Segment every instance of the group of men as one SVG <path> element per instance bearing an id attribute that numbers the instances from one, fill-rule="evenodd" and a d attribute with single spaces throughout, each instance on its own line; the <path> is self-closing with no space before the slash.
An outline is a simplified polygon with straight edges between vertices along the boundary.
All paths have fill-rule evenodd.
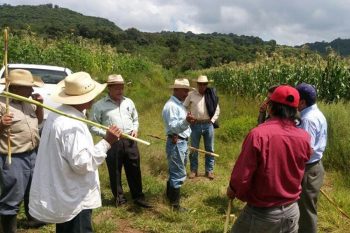
<path id="1" fill-rule="evenodd" d="M 9 112 L 6 108 L 4 97 L 0 99 L 0 156 L 1 186 L 0 205 L 1 225 L 4 232 L 16 232 L 16 218 L 20 204 L 24 199 L 26 216 L 39 226 L 45 223 L 56 223 L 56 232 L 92 232 L 91 214 L 93 209 L 102 205 L 98 171 L 98 167 L 106 160 L 109 174 L 110 184 L 116 206 L 124 205 L 127 201 L 123 192 L 121 176 L 123 166 L 134 203 L 145 208 L 152 207 L 146 200 L 143 192 L 140 165 L 140 156 L 137 143 L 121 135 L 126 134 L 138 137 L 138 115 L 133 101 L 123 95 L 124 81 L 121 75 L 110 75 L 105 84 L 97 83 L 87 72 L 78 72 L 68 76 L 57 85 L 57 90 L 52 97 L 56 102 L 63 104 L 57 109 L 66 114 L 80 118 L 86 118 L 85 111 L 91 108 L 88 119 L 109 127 L 107 131 L 94 126 L 89 128 L 84 122 L 75 120 L 53 112 L 47 118 L 39 141 L 38 125 L 43 119 L 43 108 L 31 104 L 10 99 Z M 259 229 L 252 232 L 280 232 L 278 229 L 286 229 L 282 232 L 298 232 L 298 220 L 300 227 L 299 232 L 316 232 L 317 215 L 316 208 L 317 199 L 324 174 L 321 158 L 326 145 L 327 125 L 325 118 L 316 106 L 316 89 L 308 84 L 301 84 L 294 88 L 283 84 L 273 90 L 266 104 L 268 119 L 250 132 L 243 143 L 242 151 L 233 169 L 227 193 L 229 198 L 237 198 L 248 203 L 232 228 L 232 232 L 249 232 L 253 229 Z M 180 204 L 180 189 L 187 176 L 186 171 L 189 137 L 194 148 L 198 148 L 202 135 L 206 152 L 214 152 L 214 131 L 220 111 L 215 89 L 208 87 L 209 79 L 205 76 L 199 76 L 197 80 L 197 90 L 193 89 L 185 78 L 175 80 L 174 84 L 170 86 L 173 92 L 163 109 L 162 114 L 167 137 L 166 148 L 169 175 L 166 186 L 166 195 L 174 211 L 186 211 Z M 43 82 L 28 71 L 17 69 L 9 73 L 10 92 L 42 102 L 42 96 L 33 93 L 33 86 L 41 87 Z M 192 151 L 190 155 L 190 178 L 195 179 L 198 175 L 198 152 Z M 214 179 L 214 158 L 206 154 L 205 165 L 205 176 L 211 180 Z M 10 138 L 12 151 L 12 164 L 7 164 L 8 138 Z M 107 86 L 108 94 L 97 102 L 92 102 Z M 103 137 L 98 143 L 94 144 L 91 133 Z M 301 114 L 300 126 L 295 126 L 298 115 L 298 108 Z"/>
<path id="2" fill-rule="evenodd" d="M 231 230 L 232 233 L 251 232 L 278 233 L 282 232 L 295 233 L 317 233 L 317 203 L 324 176 L 324 169 L 321 161 L 327 140 L 327 123 L 325 117 L 318 108 L 316 103 L 317 95 L 315 87 L 309 84 L 301 83 L 294 88 L 286 85 L 272 87 L 269 91 L 267 100 L 261 105 L 258 121 L 259 125 L 250 131 L 243 143 L 241 152 L 233 168 L 227 192 L 227 196 L 232 199 L 237 198 L 247 203 Z"/>
<path id="3" fill-rule="evenodd" d="M 78 72 L 68 76 L 57 85 L 57 91 L 51 95 L 54 101 L 63 104 L 56 109 L 65 114 L 84 119 L 86 110 L 92 108 L 88 119 L 110 127 L 107 131 L 95 126 L 88 128 L 85 122 L 78 121 L 53 112 L 49 114 L 43 127 L 40 141 L 38 125 L 43 121 L 43 108 L 29 103 L 10 99 L 7 107 L 5 98 L 0 98 L 0 127 L 1 135 L 0 139 L 1 185 L 0 205 L 1 225 L 2 230 L 9 233 L 17 231 L 17 219 L 20 203 L 24 200 L 25 212 L 32 227 L 41 226 L 46 223 L 56 223 L 56 232 L 92 232 L 91 215 L 93 209 L 101 206 L 101 197 L 98 173 L 98 167 L 106 160 L 109 174 L 110 184 L 116 207 L 125 204 L 127 200 L 123 192 L 121 175 L 123 165 L 131 195 L 135 204 L 145 208 L 151 208 L 150 204 L 146 202 L 142 187 L 139 150 L 135 141 L 122 137 L 122 133 L 138 137 L 138 115 L 133 101 L 123 95 L 125 81 L 121 75 L 109 75 L 106 84 L 100 84 L 92 79 L 87 72 Z M 34 93 L 33 87 L 42 87 L 44 84 L 40 78 L 34 77 L 28 70 L 16 69 L 9 72 L 9 92 L 44 103 L 43 98 L 38 94 Z M 210 119 L 208 111 L 204 111 L 197 109 L 196 116 L 200 118 L 197 123 L 207 125 Z M 169 187 L 171 195 L 178 200 L 177 191 L 183 178 L 180 173 L 178 181 L 173 181 Z M 107 86 L 108 94 L 97 102 L 92 102 Z M 208 150 L 213 151 L 212 131 L 209 140 L 207 135 L 204 140 L 209 145 Z M 8 138 L 11 143 L 12 163 L 8 164 Z M 90 132 L 104 138 L 94 145 L 92 136 Z M 181 140 L 181 136 L 169 132 L 167 137 L 173 140 Z M 207 172 L 208 178 L 213 179 L 213 160 Z M 186 95 L 176 95 L 183 101 L 187 96 L 190 85 L 186 85 Z M 187 142 L 190 132 L 189 128 L 183 138 Z M 210 113 L 214 123 L 217 118 L 218 114 Z M 195 122 L 196 118 L 190 115 L 191 123 Z"/>
<path id="4" fill-rule="evenodd" d="M 66 114 L 80 118 L 86 118 L 85 112 L 93 106 L 93 111 L 89 118 L 99 123 L 109 126 L 108 131 L 93 127 L 89 129 L 85 123 L 64 116 L 53 112 L 49 114 L 43 127 L 40 141 L 38 126 L 43 120 L 43 108 L 28 103 L 10 99 L 8 111 L 5 102 L 5 98 L 0 98 L 0 110 L 1 116 L 0 127 L 1 135 L 0 139 L 1 185 L 0 205 L 1 225 L 3 232 L 11 233 L 17 231 L 17 224 L 16 219 L 20 204 L 24 200 L 26 214 L 31 222 L 30 226 L 36 227 L 48 223 L 56 223 L 56 232 L 92 232 L 91 215 L 92 209 L 101 206 L 101 197 L 98 173 L 98 167 L 106 160 L 110 176 L 111 189 L 117 206 L 125 204 L 127 200 L 123 193 L 121 178 L 121 171 L 124 167 L 131 194 L 135 204 L 146 208 L 152 207 L 145 201 L 142 188 L 139 151 L 136 143 L 120 136 L 124 133 L 137 138 L 138 124 L 138 116 L 133 101 L 123 96 L 124 81 L 121 75 L 110 75 L 106 84 L 100 84 L 92 79 L 87 72 L 78 72 L 68 76 L 57 85 L 57 91 L 51 95 L 55 101 L 62 104 L 58 110 Z M 43 102 L 43 98 L 38 94 L 33 94 L 33 87 L 41 87 L 44 83 L 39 78 L 35 77 L 27 70 L 16 69 L 9 72 L 8 82 L 10 82 L 9 91 L 15 94 Z M 93 100 L 104 90 L 108 86 L 108 95 L 93 105 Z M 12 155 L 11 165 L 8 162 L 8 138 L 10 138 Z M 95 146 L 90 131 L 103 138 Z"/>

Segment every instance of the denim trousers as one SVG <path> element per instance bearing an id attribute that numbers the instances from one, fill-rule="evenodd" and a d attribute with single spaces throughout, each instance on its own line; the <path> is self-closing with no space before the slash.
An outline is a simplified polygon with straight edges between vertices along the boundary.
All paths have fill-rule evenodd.
<path id="1" fill-rule="evenodd" d="M 209 152 L 214 152 L 214 129 L 213 124 L 209 122 L 210 123 L 198 123 L 191 125 L 191 143 L 192 147 L 197 148 L 199 148 L 201 136 L 203 136 L 205 150 Z M 193 150 L 190 154 L 190 167 L 191 171 L 197 171 L 198 169 L 198 152 Z M 205 158 L 205 171 L 208 172 L 212 172 L 214 168 L 214 166 L 215 160 L 213 156 L 206 155 Z"/>
<path id="2" fill-rule="evenodd" d="M 186 168 L 188 149 L 187 141 L 186 140 L 178 139 L 177 143 L 173 145 L 172 139 L 168 137 L 166 144 L 166 151 L 168 163 L 169 183 L 170 186 L 174 188 L 180 188 L 186 178 Z"/>
<path id="3" fill-rule="evenodd" d="M 298 233 L 299 208 L 296 202 L 292 204 L 285 207 L 281 206 L 279 207 L 263 208 L 253 207 L 246 205 L 232 227 L 231 233 Z"/>
<path id="4" fill-rule="evenodd" d="M 317 233 L 317 203 L 321 187 L 323 183 L 324 175 L 324 170 L 323 166 L 322 161 L 318 162 L 310 165 L 306 164 L 305 173 L 302 182 L 302 192 L 298 201 L 300 212 L 299 229 L 299 233 Z"/>
<path id="5" fill-rule="evenodd" d="M 18 213 L 20 204 L 24 200 L 26 206 L 29 201 L 29 193 L 31 182 L 32 177 L 34 169 L 36 156 L 37 154 L 35 150 L 27 152 L 12 154 L 12 164 L 6 163 L 7 155 L 1 154 L 0 159 L 0 182 L 1 186 L 0 207 L 0 215 L 15 215 Z"/>

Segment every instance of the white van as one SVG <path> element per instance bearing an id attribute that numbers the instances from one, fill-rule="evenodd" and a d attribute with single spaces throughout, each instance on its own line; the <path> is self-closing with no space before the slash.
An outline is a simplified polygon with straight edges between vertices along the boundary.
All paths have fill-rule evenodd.
<path id="1" fill-rule="evenodd" d="M 52 101 L 50 95 L 56 89 L 56 84 L 62 80 L 68 75 L 72 74 L 72 71 L 70 69 L 62 67 L 46 65 L 22 64 L 8 64 L 9 71 L 13 69 L 24 69 L 30 71 L 32 75 L 37 76 L 41 78 L 45 84 L 43 87 L 34 87 L 34 93 L 38 93 L 42 96 L 44 100 L 44 104 L 55 108 L 61 104 L 56 103 Z M 3 66 L 0 72 L 0 78 L 4 78 L 5 67 Z M 44 109 L 44 119 L 46 119 L 49 112 L 48 110 Z M 4 85 L 0 85 L 0 93 L 4 89 Z"/>

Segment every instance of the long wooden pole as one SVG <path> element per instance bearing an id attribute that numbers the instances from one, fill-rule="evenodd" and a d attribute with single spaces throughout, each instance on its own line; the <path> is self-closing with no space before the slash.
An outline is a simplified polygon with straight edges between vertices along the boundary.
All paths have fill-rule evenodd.
<path id="1" fill-rule="evenodd" d="M 4 57 L 5 75 L 5 88 L 6 92 L 8 92 L 10 83 L 8 77 L 8 30 L 6 27 L 4 30 Z M 9 126 L 6 131 L 7 131 L 7 137 L 8 155 L 8 164 L 11 164 L 12 147 L 11 146 L 11 129 Z M 6 97 L 6 114 L 9 114 L 9 99 L 10 98 Z"/>
<path id="2" fill-rule="evenodd" d="M 339 212 L 348 219 L 350 220 L 350 219 L 349 215 L 344 212 L 346 211 L 344 211 L 338 207 L 336 203 L 321 189 L 320 190 L 320 191 L 326 198 L 330 203 L 332 203 Z"/>
<path id="3" fill-rule="evenodd" d="M 190 146 L 187 147 L 190 148 L 192 150 L 203 153 L 210 155 L 210 156 L 219 157 L 219 155 L 212 152 L 210 152 L 200 149 Z M 148 136 L 161 140 L 166 141 L 166 140 L 160 137 L 153 135 L 148 134 L 147 136 Z"/>
<path id="4" fill-rule="evenodd" d="M 0 96 L 3 96 L 15 99 L 21 101 L 27 102 L 44 108 L 63 116 L 80 121 L 93 126 L 104 129 L 104 130 L 108 130 L 108 127 L 97 123 L 92 121 L 77 117 L 70 115 L 56 109 L 52 108 L 37 101 L 18 95 L 8 92 L 4 91 L 0 94 Z M 146 145 L 150 145 L 150 143 L 141 139 L 133 137 L 127 134 L 123 133 L 122 132 L 122 137 L 138 142 L 142 143 Z"/>
<path id="5" fill-rule="evenodd" d="M 233 200 L 231 199 L 230 198 L 228 202 L 228 206 L 227 210 L 225 223 L 224 228 L 224 233 L 227 233 L 228 229 L 229 221 L 231 213 L 232 205 Z"/>

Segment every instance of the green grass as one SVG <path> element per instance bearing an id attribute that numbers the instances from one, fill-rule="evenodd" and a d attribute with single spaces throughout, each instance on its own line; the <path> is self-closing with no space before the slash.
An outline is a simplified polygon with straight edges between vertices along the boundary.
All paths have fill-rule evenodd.
<path id="1" fill-rule="evenodd" d="M 162 94 L 155 94 L 153 105 L 142 106 L 142 98 L 138 99 L 135 93 L 135 104 L 140 108 L 140 138 L 150 141 L 150 146 L 140 145 L 142 174 L 144 191 L 148 200 L 154 205 L 154 209 L 146 210 L 135 206 L 131 199 L 125 176 L 123 175 L 124 190 L 129 201 L 127 205 L 120 208 L 114 208 L 112 200 L 112 196 L 109 186 L 108 173 L 105 163 L 99 168 L 103 203 L 103 207 L 93 211 L 93 219 L 95 232 L 134 232 L 167 233 L 188 232 L 215 233 L 223 232 L 225 217 L 228 201 L 225 194 L 228 182 L 234 162 L 240 151 L 242 141 L 249 128 L 254 127 L 259 104 L 256 100 L 226 96 L 220 96 L 222 112 L 220 119 L 221 127 L 215 131 L 216 137 L 215 148 L 220 157 L 216 159 L 215 173 L 216 177 L 212 182 L 204 177 L 204 159 L 200 156 L 199 177 L 193 180 L 187 179 L 182 187 L 181 202 L 183 206 L 190 209 L 189 213 L 179 214 L 170 210 L 164 195 L 167 176 L 167 166 L 164 141 L 159 140 L 146 136 L 150 134 L 165 137 L 161 114 L 163 106 L 169 96 L 163 94 L 167 91 L 164 89 Z M 332 161 L 337 159 L 336 142 L 330 140 L 330 146 L 332 150 L 328 149 L 325 156 L 326 180 L 323 188 L 341 209 L 350 214 L 350 200 L 348 196 L 350 189 L 350 179 L 338 169 L 332 167 Z M 341 216 L 334 206 L 321 196 L 319 204 L 319 232 L 324 233 L 337 232 L 347 232 L 350 221 Z M 350 127 L 346 122 L 350 117 L 346 109 L 350 109 L 348 104 L 339 103 L 331 105 L 319 104 L 330 122 L 334 122 L 330 125 L 338 130 L 343 130 L 341 136 L 347 138 L 350 131 L 345 127 Z M 241 130 L 230 139 L 227 132 L 226 126 L 234 125 L 242 119 L 248 119 L 247 123 L 242 121 L 244 125 L 236 125 Z M 54 225 L 49 225 L 37 230 L 28 230 L 22 229 L 18 232 L 54 232 Z M 237 217 L 244 204 L 236 199 L 233 203 L 233 212 Z M 24 216 L 22 212 L 19 217 L 23 220 Z M 342 119 L 336 120 L 341 113 Z M 331 161 L 328 157 L 334 157 Z M 233 218 L 229 224 L 233 224 Z"/>

